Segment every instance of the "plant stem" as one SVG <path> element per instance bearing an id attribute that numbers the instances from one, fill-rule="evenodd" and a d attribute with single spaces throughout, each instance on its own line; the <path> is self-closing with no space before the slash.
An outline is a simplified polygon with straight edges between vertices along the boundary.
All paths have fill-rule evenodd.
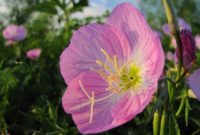
<path id="1" fill-rule="evenodd" d="M 189 69 L 187 69 L 182 73 L 184 74 L 180 75 L 181 76 L 177 79 L 175 83 L 177 84 L 183 80 L 186 75 L 189 71 Z"/>
<path id="2" fill-rule="evenodd" d="M 182 58 L 182 48 L 181 41 L 179 35 L 180 32 L 178 23 L 176 15 L 173 7 L 172 4 L 171 0 L 162 0 L 163 2 L 163 3 L 165 10 L 169 26 L 170 26 L 170 30 L 174 37 L 175 37 L 177 45 L 178 53 L 179 54 L 178 57 L 178 73 L 177 78 L 179 78 L 181 74 L 182 64 L 183 63 Z"/>
<path id="3" fill-rule="evenodd" d="M 21 56 L 21 51 L 18 44 L 16 43 L 13 45 L 15 54 L 17 58 L 20 58 Z"/>
<path id="4" fill-rule="evenodd" d="M 187 96 L 187 90 L 184 90 L 183 97 L 182 95 L 181 103 L 179 107 L 177 112 L 176 113 L 176 117 L 178 117 L 182 111 L 184 107 Z"/>
<path id="5" fill-rule="evenodd" d="M 188 96 L 188 91 L 187 94 L 186 100 L 185 103 L 186 101 L 185 110 L 185 119 L 186 127 L 188 127 L 189 114 L 189 110 L 191 110 L 189 101 Z"/>

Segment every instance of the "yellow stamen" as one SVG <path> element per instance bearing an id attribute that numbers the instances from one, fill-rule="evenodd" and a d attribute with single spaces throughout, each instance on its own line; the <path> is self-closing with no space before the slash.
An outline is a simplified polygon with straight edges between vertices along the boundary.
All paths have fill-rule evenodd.
<path id="1" fill-rule="evenodd" d="M 108 65 L 105 64 L 99 60 L 96 60 L 96 63 L 100 66 L 104 68 L 107 72 L 111 72 L 111 71 Z"/>
<path id="2" fill-rule="evenodd" d="M 118 63 L 117 55 L 114 55 L 113 58 L 103 49 L 101 49 L 101 52 L 105 55 L 106 59 L 106 62 L 103 62 L 99 60 L 96 60 L 96 63 L 106 71 L 106 73 L 100 70 L 93 70 L 96 72 L 107 82 L 109 86 L 105 89 L 108 90 L 110 90 L 114 92 L 127 91 L 125 90 L 132 89 L 138 89 L 142 81 L 140 73 L 140 69 L 134 64 L 133 60 L 130 60 L 126 63 L 120 67 L 120 66 Z"/>
<path id="3" fill-rule="evenodd" d="M 110 62 L 112 62 L 113 61 L 110 55 L 102 48 L 101 47 L 101 52 L 105 55 L 107 60 Z"/>
<path id="4" fill-rule="evenodd" d="M 114 55 L 114 59 L 113 63 L 116 71 L 118 70 L 118 66 L 117 57 L 118 56 Z"/>
<path id="5" fill-rule="evenodd" d="M 106 81 L 107 81 L 107 75 L 102 71 L 91 68 L 89 69 L 96 72 Z"/>

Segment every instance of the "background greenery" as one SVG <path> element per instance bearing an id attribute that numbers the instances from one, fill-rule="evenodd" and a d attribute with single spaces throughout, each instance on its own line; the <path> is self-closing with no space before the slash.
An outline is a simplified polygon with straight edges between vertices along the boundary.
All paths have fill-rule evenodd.
<path id="1" fill-rule="evenodd" d="M 70 116 L 64 113 L 61 104 L 61 98 L 66 87 L 66 86 L 59 70 L 59 57 L 63 49 L 67 47 L 73 32 L 81 26 L 93 22 L 103 22 L 109 13 L 107 12 L 100 17 L 88 17 L 84 19 L 71 19 L 71 14 L 78 11 L 80 11 L 89 4 L 87 0 L 72 1 L 64 0 L 6 0 L 7 4 L 11 10 L 9 16 L 1 15 L 6 17 L 6 21 L 10 24 L 22 24 L 26 27 L 28 34 L 26 39 L 20 42 L 18 42 L 16 46 L 5 47 L 5 39 L 3 39 L 2 32 L 6 26 L 2 23 L 0 26 L 1 35 L 0 33 L 0 133 L 7 132 L 13 135 L 74 135 L 79 134 Z M 150 106 L 142 113 L 137 116 L 134 120 L 118 128 L 109 131 L 101 134 L 110 135 L 152 135 L 152 119 L 156 104 L 153 101 Z M 140 0 L 140 5 L 141 9 L 151 26 L 162 34 L 163 48 L 167 51 L 175 51 L 170 45 L 170 38 L 163 35 L 161 29 L 166 20 L 161 1 L 155 0 L 148 1 L 144 0 Z M 193 35 L 200 33 L 200 21 L 199 17 L 200 13 L 200 0 L 174 0 L 174 2 L 178 16 L 184 18 L 192 27 Z M 191 107 L 189 123 L 188 127 L 185 126 L 184 119 L 180 117 L 179 121 L 178 121 L 181 127 L 181 133 L 184 135 L 195 134 L 200 134 L 200 103 L 196 100 L 190 98 L 190 103 Z M 26 50 L 38 47 L 43 50 L 39 59 L 34 61 L 29 60 L 26 56 Z M 173 64 L 168 61 L 165 69 L 173 67 Z M 159 90 L 161 91 L 166 88 L 162 86 L 163 82 L 161 80 Z M 16 57 L 16 50 L 20 49 L 20 56 Z"/>

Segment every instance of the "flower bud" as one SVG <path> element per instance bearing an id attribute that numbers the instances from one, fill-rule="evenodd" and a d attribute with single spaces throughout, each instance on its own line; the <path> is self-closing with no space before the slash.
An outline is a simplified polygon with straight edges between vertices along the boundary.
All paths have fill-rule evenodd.
<path id="1" fill-rule="evenodd" d="M 181 43 L 182 53 L 183 67 L 184 69 L 188 69 L 192 67 L 192 65 L 194 62 L 196 58 L 195 52 L 196 52 L 195 40 L 194 39 L 192 35 L 191 31 L 184 29 L 185 30 L 181 30 L 179 37 L 180 36 Z M 179 55 L 177 52 L 177 58 Z M 178 52 L 177 50 L 175 51 Z"/>

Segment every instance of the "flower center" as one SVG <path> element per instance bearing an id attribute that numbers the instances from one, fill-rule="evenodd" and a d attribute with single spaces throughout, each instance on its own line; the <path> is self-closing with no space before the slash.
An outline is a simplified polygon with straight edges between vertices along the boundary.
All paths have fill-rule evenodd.
<path id="1" fill-rule="evenodd" d="M 142 80 L 140 73 L 140 71 L 138 67 L 136 65 L 132 64 L 131 63 L 130 67 L 126 66 L 128 67 L 125 67 L 120 75 L 120 81 L 119 85 L 122 89 L 123 90 L 125 91 L 129 89 L 135 89 L 141 84 Z"/>
<path id="2" fill-rule="evenodd" d="M 111 90 L 111 91 L 119 93 L 120 92 L 124 92 L 128 90 L 134 90 L 134 91 L 141 86 L 142 80 L 140 69 L 139 67 L 135 65 L 133 61 L 128 61 L 124 64 L 121 66 L 119 65 L 116 54 L 113 57 L 113 59 L 105 50 L 101 49 L 101 52 L 105 55 L 106 59 L 105 63 L 99 60 L 96 60 L 96 63 L 104 70 L 100 70 L 92 69 L 92 70 L 98 73 L 109 85 L 106 90 Z"/>

